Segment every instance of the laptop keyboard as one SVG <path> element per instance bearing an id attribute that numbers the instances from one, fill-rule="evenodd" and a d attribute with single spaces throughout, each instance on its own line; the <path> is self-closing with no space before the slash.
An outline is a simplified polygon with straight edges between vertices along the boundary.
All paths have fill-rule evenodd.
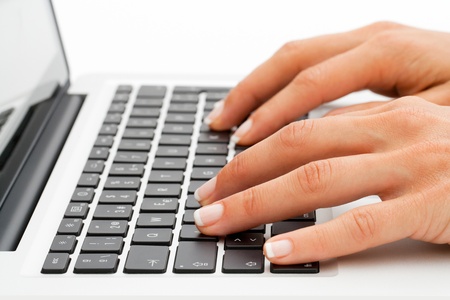
<path id="1" fill-rule="evenodd" d="M 272 224 L 263 224 L 247 231 L 223 237 L 207 236 L 199 232 L 194 223 L 193 212 L 200 207 L 193 195 L 196 189 L 216 174 L 234 156 L 245 150 L 245 147 L 236 147 L 230 143 L 231 132 L 213 132 L 201 121 L 213 108 L 215 102 L 225 97 L 230 88 L 177 86 L 172 89 L 164 86 L 141 86 L 133 98 L 133 86 L 119 85 L 69 204 L 65 212 L 40 273 L 49 274 L 78 273 L 209 273 L 264 273 L 266 263 L 262 249 L 265 238 L 312 225 L 316 222 L 315 210 L 296 218 Z M 303 264 L 284 266 L 270 264 L 269 273 L 319 273 L 319 261 Z M 132 110 L 126 111 L 128 103 L 133 101 Z M 125 260 L 123 267 L 119 269 L 120 260 Z M 218 257 L 223 258 L 218 266 Z M 169 105 L 163 105 L 169 99 Z"/>

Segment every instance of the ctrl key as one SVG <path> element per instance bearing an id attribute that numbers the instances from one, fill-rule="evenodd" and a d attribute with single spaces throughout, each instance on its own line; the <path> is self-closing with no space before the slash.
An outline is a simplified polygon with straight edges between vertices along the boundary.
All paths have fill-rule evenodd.
<path id="1" fill-rule="evenodd" d="M 70 262 L 70 258 L 68 253 L 49 253 L 46 258 L 42 270 L 41 268 L 41 273 L 46 274 L 61 274 L 66 273 Z"/>
<path id="2" fill-rule="evenodd" d="M 117 267 L 119 262 L 118 255 L 116 254 L 80 254 L 75 265 L 74 273 L 114 273 L 117 271 Z"/>

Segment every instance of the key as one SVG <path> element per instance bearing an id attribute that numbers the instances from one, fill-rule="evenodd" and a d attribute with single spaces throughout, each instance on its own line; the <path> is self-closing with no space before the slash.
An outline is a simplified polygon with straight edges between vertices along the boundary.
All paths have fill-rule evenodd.
<path id="1" fill-rule="evenodd" d="M 228 95 L 229 89 L 222 89 L 224 90 L 213 92 L 208 92 L 206 96 L 206 101 L 210 102 L 211 101 L 213 102 L 218 101 L 225 98 Z"/>
<path id="2" fill-rule="evenodd" d="M 66 209 L 64 216 L 66 218 L 76 218 L 85 219 L 88 213 L 89 209 L 89 207 L 87 203 L 81 202 L 70 202 L 67 208 Z"/>
<path id="3" fill-rule="evenodd" d="M 181 194 L 181 185 L 179 184 L 157 184 L 152 183 L 148 184 L 145 192 L 145 196 L 149 196 L 150 197 L 154 196 L 159 197 L 176 197 L 178 198 Z"/>
<path id="4" fill-rule="evenodd" d="M 109 109 L 108 112 L 109 113 L 118 113 L 123 114 L 126 108 L 126 105 L 123 103 L 115 103 L 111 104 Z"/>
<path id="5" fill-rule="evenodd" d="M 100 174 L 103 172 L 104 168 L 104 161 L 102 160 L 88 160 L 83 170 L 84 173 L 96 173 Z"/>
<path id="6" fill-rule="evenodd" d="M 289 219 L 289 221 L 293 220 L 294 221 L 306 221 L 315 222 L 316 220 L 316 216 L 315 211 L 311 211 L 313 212 L 306 213 L 297 217 Z"/>
<path id="7" fill-rule="evenodd" d="M 165 134 L 184 134 L 191 135 L 193 132 L 193 126 L 190 124 L 172 124 L 168 123 L 170 124 L 165 124 L 162 133 Z"/>
<path id="8" fill-rule="evenodd" d="M 156 108 L 150 108 L 136 107 L 132 109 L 130 117 L 150 118 L 158 118 L 160 114 L 160 109 Z"/>
<path id="9" fill-rule="evenodd" d="M 222 155 L 226 156 L 228 153 L 228 146 L 227 144 L 209 143 L 201 143 L 197 145 L 196 154 L 201 154 L 218 155 Z"/>
<path id="10" fill-rule="evenodd" d="M 173 269 L 173 273 L 214 273 L 216 265 L 217 255 L 218 248 L 215 242 L 180 242 L 178 246 Z"/>
<path id="11" fill-rule="evenodd" d="M 183 171 L 162 170 L 161 171 L 157 170 L 152 170 L 149 178 L 149 182 L 168 183 L 182 183 L 184 178 L 184 174 Z"/>
<path id="12" fill-rule="evenodd" d="M 112 136 L 116 135 L 118 130 L 118 126 L 114 124 L 103 124 L 100 130 L 99 135 L 112 135 Z"/>
<path id="13" fill-rule="evenodd" d="M 129 94 L 132 92 L 132 86 L 130 85 L 120 85 L 117 87 L 116 94 L 122 93 Z"/>
<path id="14" fill-rule="evenodd" d="M 168 158 L 162 157 L 157 157 L 159 158 L 155 158 L 153 165 L 153 170 L 185 170 L 186 168 L 187 163 L 185 158 L 180 158 L 166 157 Z"/>
<path id="15" fill-rule="evenodd" d="M 225 166 L 226 162 L 226 158 L 225 156 L 207 155 L 197 155 L 195 158 L 194 163 L 194 167 L 221 167 Z"/>
<path id="16" fill-rule="evenodd" d="M 104 120 L 104 123 L 107 124 L 116 124 L 116 125 L 120 124 L 122 119 L 122 115 L 118 113 L 108 113 Z"/>
<path id="17" fill-rule="evenodd" d="M 128 255 L 125 265 L 124 270 L 125 273 L 165 273 L 167 269 L 167 266 L 170 252 L 168 247 L 160 246 L 131 246 Z"/>
<path id="18" fill-rule="evenodd" d="M 154 212 L 159 213 L 157 212 L 177 213 L 178 209 L 178 199 L 176 198 L 144 198 L 140 209 L 141 212 Z"/>
<path id="19" fill-rule="evenodd" d="M 136 107 L 162 107 L 163 101 L 163 99 L 137 99 L 134 105 Z"/>
<path id="20" fill-rule="evenodd" d="M 114 96 L 112 101 L 115 103 L 124 103 L 128 102 L 129 98 L 129 95 L 127 94 L 123 94 L 119 93 Z"/>
<path id="21" fill-rule="evenodd" d="M 230 140 L 230 136 L 228 132 L 208 132 L 210 133 L 202 132 L 204 133 L 200 133 L 198 140 L 199 143 L 223 143 L 228 144 L 229 140 Z"/>
<path id="22" fill-rule="evenodd" d="M 101 147 L 112 147 L 112 146 L 114 142 L 114 137 L 112 136 L 106 135 L 108 136 L 98 136 L 95 142 L 94 146 Z"/>
<path id="23" fill-rule="evenodd" d="M 77 185 L 80 187 L 90 187 L 95 188 L 98 186 L 100 179 L 100 178 L 99 174 L 91 173 L 83 173 L 80 177 L 80 178 Z"/>
<path id="24" fill-rule="evenodd" d="M 56 235 L 52 243 L 50 248 L 50 252 L 63 252 L 71 254 L 74 252 L 77 242 L 76 236 L 72 235 Z"/>
<path id="25" fill-rule="evenodd" d="M 199 100 L 199 95 L 195 93 L 193 94 L 173 94 L 171 101 L 171 103 L 197 103 Z"/>
<path id="26" fill-rule="evenodd" d="M 319 273 L 319 262 L 314 262 L 301 264 L 287 265 L 282 265 L 270 264 L 270 272 L 273 273 Z"/>
<path id="27" fill-rule="evenodd" d="M 163 245 L 170 246 L 172 242 L 173 234 L 171 228 L 136 228 L 132 240 L 132 245 Z"/>
<path id="28" fill-rule="evenodd" d="M 120 236 L 125 237 L 127 233 L 128 229 L 128 222 L 119 220 L 92 220 L 87 233 L 90 236 Z"/>
<path id="29" fill-rule="evenodd" d="M 195 223 L 193 215 L 195 211 L 196 210 L 185 210 L 185 212 L 183 216 L 182 223 L 183 224 L 193 224 Z"/>
<path id="30" fill-rule="evenodd" d="M 171 104 L 170 104 L 168 112 L 171 113 L 193 113 L 195 114 L 197 110 L 197 104 L 187 103 L 173 103 Z"/>
<path id="31" fill-rule="evenodd" d="M 272 224 L 271 233 L 272 236 L 289 232 L 299 229 L 314 225 L 314 222 L 300 222 L 288 221 L 284 221 L 282 222 L 277 222 Z"/>
<path id="32" fill-rule="evenodd" d="M 172 230 L 175 226 L 176 219 L 175 214 L 169 213 L 141 213 L 137 221 L 136 227 L 159 228 L 172 228 Z"/>
<path id="33" fill-rule="evenodd" d="M 261 233 L 251 233 L 248 232 L 244 233 L 240 233 L 227 236 L 225 240 L 225 249 L 262 249 L 264 242 L 264 235 Z"/>
<path id="34" fill-rule="evenodd" d="M 187 158 L 189 153 L 189 147 L 185 146 L 159 146 L 157 151 L 156 153 L 156 157 L 183 157 Z"/>
<path id="35" fill-rule="evenodd" d="M 184 146 L 189 146 L 191 142 L 191 137 L 188 135 L 180 135 L 164 134 L 166 135 L 162 135 L 160 141 L 160 145 L 165 145 Z"/>
<path id="36" fill-rule="evenodd" d="M 197 189 L 205 183 L 208 181 L 204 180 L 192 180 L 190 183 L 188 190 L 189 195 L 190 194 L 194 194 Z"/>
<path id="37" fill-rule="evenodd" d="M 132 176 L 141 176 L 143 175 L 145 170 L 143 164 L 123 164 L 113 163 L 111 167 L 109 175 L 113 175 Z"/>
<path id="38" fill-rule="evenodd" d="M 194 124 L 195 120 L 195 114 L 191 114 L 173 113 L 168 113 L 166 119 L 166 123 L 177 123 Z"/>
<path id="39" fill-rule="evenodd" d="M 121 254 L 123 247 L 123 237 L 86 237 L 83 243 L 81 250 L 82 253 L 114 253 Z"/>
<path id="40" fill-rule="evenodd" d="M 78 188 L 80 187 L 76 188 L 71 198 L 71 201 L 78 202 L 84 202 L 91 203 L 95 195 L 94 188 Z"/>
<path id="41" fill-rule="evenodd" d="M 180 234 L 179 240 L 182 241 L 212 241 L 217 242 L 219 237 L 215 236 L 208 236 L 201 233 L 195 225 L 185 224 L 187 225 L 183 225 Z"/>
<path id="42" fill-rule="evenodd" d="M 41 268 L 41 273 L 48 274 L 61 274 L 66 273 L 70 262 L 70 258 L 68 253 L 49 253 L 46 258 L 42 270 Z"/>
<path id="43" fill-rule="evenodd" d="M 80 254 L 75 265 L 74 273 L 114 273 L 117 271 L 117 267 L 119 262 L 118 255 L 116 254 Z"/>
<path id="44" fill-rule="evenodd" d="M 108 177 L 105 183 L 105 189 L 133 190 L 139 190 L 140 184 L 140 177 L 120 177 L 110 176 L 112 177 Z"/>
<path id="45" fill-rule="evenodd" d="M 128 120 L 127 127 L 128 128 L 156 128 L 158 119 L 154 118 L 131 118 Z"/>
<path id="46" fill-rule="evenodd" d="M 94 147 L 91 151 L 90 156 L 89 154 L 89 159 L 96 160 L 107 160 L 107 159 L 109 155 L 109 148 L 103 147 Z"/>
<path id="47" fill-rule="evenodd" d="M 166 93 L 167 88 L 164 86 L 149 86 L 143 85 L 145 86 L 141 86 L 138 92 L 137 97 L 138 98 L 164 98 Z"/>
<path id="48" fill-rule="evenodd" d="M 148 153 L 138 152 L 134 152 L 118 151 L 114 160 L 114 162 L 123 163 L 146 163 L 148 157 Z"/>
<path id="49" fill-rule="evenodd" d="M 99 203 L 104 204 L 128 204 L 135 205 L 137 198 L 137 193 L 136 191 L 126 190 L 106 190 L 102 192 L 102 193 L 99 200 Z"/>
<path id="50" fill-rule="evenodd" d="M 126 128 L 123 134 L 123 138 L 128 139 L 149 139 L 149 140 L 153 139 L 154 135 L 154 131 L 153 129 L 139 128 Z"/>
<path id="51" fill-rule="evenodd" d="M 139 151 L 146 151 L 146 152 L 150 151 L 151 147 L 151 142 L 150 140 L 136 139 L 122 139 L 119 145 L 119 150 Z"/>
<path id="52" fill-rule="evenodd" d="M 191 179 L 198 180 L 207 180 L 212 178 L 216 176 L 221 169 L 221 168 L 214 167 L 206 168 L 201 168 L 197 167 L 193 169 L 191 175 Z"/>
<path id="53" fill-rule="evenodd" d="M 131 220 L 132 215 L 133 211 L 131 205 L 124 205 L 118 204 L 116 205 L 98 205 L 94 213 L 93 218 L 96 219 L 106 219 L 115 220 L 113 219 Z"/>
<path id="54" fill-rule="evenodd" d="M 189 195 L 188 196 L 185 205 L 185 209 L 197 209 L 201 207 L 201 206 L 197 200 L 195 198 L 193 194 Z"/>
<path id="55" fill-rule="evenodd" d="M 264 258 L 262 250 L 247 250 L 243 251 L 239 250 L 226 250 L 224 255 L 222 269 L 222 273 L 263 273 L 264 269 Z"/>
<path id="56" fill-rule="evenodd" d="M 80 235 L 83 225 L 82 219 L 65 218 L 64 220 L 63 218 L 58 228 L 57 233 L 61 235 L 76 235 L 76 236 Z"/>

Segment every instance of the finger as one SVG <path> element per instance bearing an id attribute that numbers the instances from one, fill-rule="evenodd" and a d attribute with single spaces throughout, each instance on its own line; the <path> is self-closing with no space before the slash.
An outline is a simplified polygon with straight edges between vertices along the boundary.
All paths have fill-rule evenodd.
<path id="1" fill-rule="evenodd" d="M 203 233 L 211 235 L 223 235 L 248 229 L 263 224 L 291 218 L 318 208 L 334 206 L 358 199 L 368 195 L 377 194 L 381 191 L 391 191 L 397 183 L 406 181 L 407 172 L 399 166 L 393 166 L 392 161 L 400 158 L 383 153 L 384 154 L 366 154 L 336 158 L 312 162 L 289 173 L 260 185 L 251 188 L 199 209 L 194 214 L 196 224 Z"/>
<path id="2" fill-rule="evenodd" d="M 450 82 L 446 82 L 444 83 L 433 87 L 418 93 L 415 95 L 417 96 L 427 100 L 433 103 L 441 105 L 450 105 Z"/>
<path id="3" fill-rule="evenodd" d="M 360 90 L 376 85 L 387 85 L 392 78 L 379 78 L 373 74 L 379 74 L 380 65 L 379 60 L 384 58 L 376 51 L 364 44 L 342 54 L 336 56 L 303 71 L 285 88 L 255 111 L 250 117 L 235 133 L 233 137 L 234 141 L 244 145 L 252 144 L 263 139 L 307 112 L 324 103 L 341 97 L 352 92 Z"/>
<path id="4" fill-rule="evenodd" d="M 351 254 L 380 245 L 412 236 L 421 224 L 422 214 L 412 203 L 411 199 L 406 197 L 402 199 L 396 199 L 359 207 L 349 211 L 326 223 L 312 226 L 291 232 L 279 235 L 268 240 L 264 247 L 265 256 L 272 262 L 278 264 L 291 264 L 315 261 Z"/>
<path id="5" fill-rule="evenodd" d="M 373 102 L 362 103 L 339 108 L 331 110 L 324 115 L 324 117 L 330 116 L 334 116 L 343 114 L 347 113 L 360 111 L 376 107 L 380 105 L 382 105 L 386 103 L 386 101 L 371 101 Z"/>
<path id="6" fill-rule="evenodd" d="M 300 166 L 312 161 L 341 156 L 371 152 L 373 143 L 370 133 L 373 129 L 366 118 L 335 117 L 331 118 L 312 119 L 295 122 L 288 125 L 267 139 L 251 147 L 234 158 L 219 172 L 217 176 L 198 189 L 194 195 L 201 204 L 205 205 L 256 185 L 267 181 L 287 173 Z"/>
<path id="7" fill-rule="evenodd" d="M 300 41 L 291 42 L 286 44 L 269 59 L 256 69 L 248 76 L 244 79 L 230 92 L 225 101 L 218 105 L 204 121 L 216 130 L 222 130 L 231 128 L 236 125 L 240 124 L 253 110 L 273 96 L 290 82 L 299 72 L 334 56 L 347 51 L 356 47 L 378 32 L 392 28 L 397 28 L 402 25 L 390 23 L 376 23 L 359 29 L 347 32 L 322 36 Z"/>

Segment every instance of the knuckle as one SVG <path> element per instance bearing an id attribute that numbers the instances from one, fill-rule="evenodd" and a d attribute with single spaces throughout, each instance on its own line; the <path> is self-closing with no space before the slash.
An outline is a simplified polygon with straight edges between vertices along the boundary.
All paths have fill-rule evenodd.
<path id="1" fill-rule="evenodd" d="M 293 79 L 292 83 L 294 87 L 298 88 L 300 90 L 305 88 L 305 87 L 309 89 L 315 89 L 316 93 L 320 91 L 319 87 L 324 73 L 323 64 L 319 64 L 312 67 L 306 69 Z"/>
<path id="2" fill-rule="evenodd" d="M 295 175 L 296 173 L 295 179 L 297 184 L 300 188 L 303 193 L 308 194 L 320 194 L 325 192 L 327 188 L 327 184 L 332 175 L 332 168 L 331 164 L 329 160 L 320 160 L 311 162 L 296 170 Z"/>
<path id="3" fill-rule="evenodd" d="M 289 41 L 282 45 L 282 46 L 277 52 L 277 54 L 288 56 L 296 55 L 298 53 L 300 46 L 302 42 L 297 40 L 293 41 Z"/>
<path id="4" fill-rule="evenodd" d="M 377 21 L 367 26 L 369 29 L 374 31 L 379 32 L 387 30 L 402 28 L 404 26 L 398 23 L 389 21 Z"/>
<path id="5" fill-rule="evenodd" d="M 354 240 L 357 242 L 365 244 L 373 240 L 376 234 L 376 229 L 374 216 L 370 210 L 364 207 L 360 207 L 352 210 L 348 212 L 350 219 L 350 223 L 348 223 L 350 233 Z"/>
<path id="6" fill-rule="evenodd" d="M 278 132 L 278 143 L 281 147 L 286 148 L 289 150 L 299 147 L 306 144 L 306 141 L 311 134 L 313 130 L 314 126 L 314 122 L 311 118 L 310 120 L 305 120 L 294 122 L 286 126 Z"/>
<path id="7" fill-rule="evenodd" d="M 218 176 L 228 178 L 246 178 L 249 174 L 251 170 L 249 166 L 248 156 L 247 153 L 240 153 L 240 154 L 236 156 L 219 172 Z"/>
<path id="8" fill-rule="evenodd" d="M 253 218 L 257 216 L 261 215 L 261 210 L 262 206 L 261 199 L 260 195 L 255 188 L 250 188 L 242 192 L 242 210 L 245 216 L 247 216 Z"/>
<path id="9" fill-rule="evenodd" d="M 312 246 L 314 250 L 317 257 L 328 257 L 327 253 L 329 253 L 331 239 L 330 241 L 330 234 L 329 234 L 326 226 L 316 225 L 311 227 L 309 228 L 311 228 L 313 232 L 312 233 L 314 237 L 312 240 Z"/>

